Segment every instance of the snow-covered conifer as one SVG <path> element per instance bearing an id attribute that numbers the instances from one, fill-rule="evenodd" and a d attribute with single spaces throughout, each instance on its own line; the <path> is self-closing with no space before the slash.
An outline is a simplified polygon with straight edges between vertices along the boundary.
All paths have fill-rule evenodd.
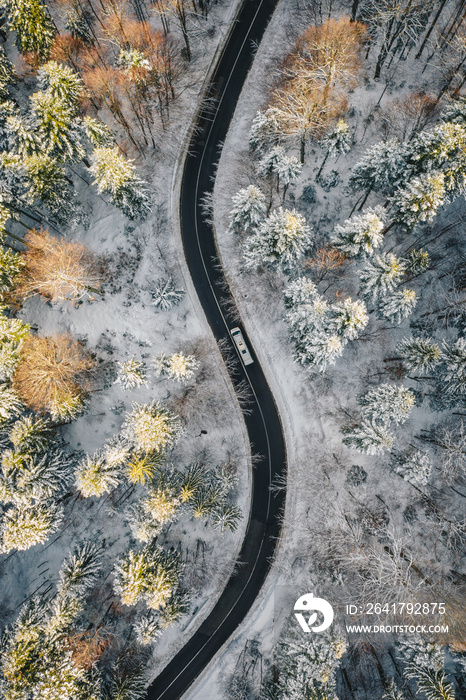
<path id="1" fill-rule="evenodd" d="M 127 417 L 123 426 L 123 433 L 136 448 L 147 451 L 162 452 L 173 445 L 182 432 L 181 419 L 155 401 L 150 404 L 133 404 L 133 410 Z"/>
<path id="2" fill-rule="evenodd" d="M 145 364 L 143 361 L 136 361 L 134 354 L 130 359 L 122 362 L 117 362 L 118 372 L 116 383 L 121 383 L 124 389 L 132 389 L 147 383 Z"/>
<path id="3" fill-rule="evenodd" d="M 41 90 L 45 90 L 58 100 L 64 100 L 72 105 L 76 105 L 83 92 L 83 84 L 81 79 L 77 73 L 67 66 L 54 61 L 49 61 L 41 66 L 38 72 L 38 80 Z"/>
<path id="4" fill-rule="evenodd" d="M 109 465 L 103 455 L 96 455 L 93 457 L 87 456 L 79 463 L 75 472 L 75 481 L 76 487 L 83 497 L 87 498 L 93 496 L 99 497 L 105 493 L 108 493 L 119 485 L 122 478 L 122 471 L 120 465 Z"/>
<path id="5" fill-rule="evenodd" d="M 161 610 L 159 616 L 161 626 L 166 629 L 177 621 L 182 616 L 188 612 L 190 607 L 190 603 L 188 595 L 177 590 L 171 597 L 166 604 Z"/>
<path id="6" fill-rule="evenodd" d="M 415 291 L 410 289 L 405 289 L 394 292 L 382 298 L 378 304 L 378 311 L 381 317 L 385 318 L 395 325 L 399 325 L 402 321 L 411 315 L 417 303 L 417 295 Z"/>
<path id="7" fill-rule="evenodd" d="M 280 118 L 280 110 L 276 108 L 268 108 L 265 112 L 259 111 L 254 118 L 251 129 L 249 139 L 249 145 L 252 150 L 261 154 L 279 144 L 283 131 Z"/>
<path id="8" fill-rule="evenodd" d="M 302 216 L 293 210 L 288 210 L 281 207 L 274 211 L 244 243 L 243 251 L 246 269 L 251 269 L 269 265 L 287 271 L 292 270 L 298 263 L 311 241 L 311 230 Z"/>
<path id="9" fill-rule="evenodd" d="M 153 365 L 156 376 L 166 376 L 182 383 L 187 381 L 193 377 L 200 364 L 194 355 L 185 355 L 180 352 L 169 356 L 164 355 L 154 358 Z"/>
<path id="10" fill-rule="evenodd" d="M 46 57 L 56 32 L 55 27 L 45 4 L 40 0 L 10 0 L 3 4 L 6 6 L 8 23 L 11 29 L 16 32 L 16 43 L 19 50 L 23 53 L 35 52 L 42 58 Z"/>
<path id="11" fill-rule="evenodd" d="M 366 262 L 360 274 L 361 286 L 360 286 L 362 295 L 373 301 L 375 301 L 394 291 L 405 271 L 405 263 L 390 252 L 374 256 L 371 260 Z"/>
<path id="12" fill-rule="evenodd" d="M 16 391 L 4 383 L 0 383 L 0 423 L 4 422 L 11 419 L 15 416 L 20 415 L 24 407 Z"/>
<path id="13" fill-rule="evenodd" d="M 406 225 L 407 229 L 412 229 L 418 224 L 424 222 L 431 222 L 434 218 L 438 209 L 444 202 L 446 194 L 445 183 L 445 175 L 441 172 L 425 173 L 419 177 L 414 178 L 404 187 L 399 188 L 393 197 L 394 215 L 396 220 Z"/>
<path id="14" fill-rule="evenodd" d="M 56 499 L 64 493 L 69 484 L 71 477 L 71 465 L 69 456 L 58 450 L 41 453 L 24 454 L 15 451 L 5 450 L 2 456 L 2 466 L 0 474 L 0 493 L 3 500 L 24 508 Z"/>
<path id="15" fill-rule="evenodd" d="M 125 475 L 131 484 L 143 484 L 152 482 L 158 473 L 163 462 L 163 451 L 148 450 L 135 450 L 127 461 L 125 468 Z"/>
<path id="16" fill-rule="evenodd" d="M 285 149 L 281 146 L 276 146 L 264 153 L 258 165 L 258 173 L 260 177 L 269 177 L 272 175 L 276 175 L 279 183 L 286 188 L 293 182 L 299 178 L 303 167 L 299 160 L 293 156 L 288 156 Z"/>
<path id="17" fill-rule="evenodd" d="M 152 542 L 160 533 L 162 526 L 160 522 L 149 517 L 142 504 L 138 503 L 130 506 L 126 509 L 125 513 L 129 527 L 134 538 L 145 544 Z"/>
<path id="18" fill-rule="evenodd" d="M 9 133 L 9 144 L 11 152 L 23 158 L 36 154 L 40 151 L 40 139 L 34 130 L 32 125 L 28 119 L 19 114 L 13 114 L 8 116 L 6 122 Z"/>
<path id="19" fill-rule="evenodd" d="M 30 326 L 24 323 L 19 319 L 7 317 L 4 313 L 5 307 L 0 306 L 0 380 L 4 380 L 12 378 L 19 360 L 19 354 L 24 341 L 30 333 Z"/>
<path id="20" fill-rule="evenodd" d="M 221 505 L 213 509 L 210 517 L 213 527 L 221 530 L 222 534 L 226 530 L 234 531 L 237 527 L 238 523 L 242 516 L 241 508 L 230 504 L 222 503 Z"/>
<path id="21" fill-rule="evenodd" d="M 466 393 L 466 338 L 460 337 L 453 345 L 443 344 L 442 359 L 442 364 L 440 368 L 441 376 L 444 386 L 447 392 L 453 394 L 462 394 Z"/>
<path id="22" fill-rule="evenodd" d="M 341 302 L 338 302 L 331 307 L 331 323 L 333 328 L 338 335 L 348 340 L 353 340 L 357 338 L 359 334 L 367 325 L 369 318 L 367 312 L 366 305 L 361 300 L 352 301 L 350 297 Z"/>
<path id="23" fill-rule="evenodd" d="M 26 416 L 24 415 L 14 422 L 11 428 L 8 436 L 15 449 L 24 454 L 29 454 L 41 452 L 45 450 L 51 438 L 51 430 L 49 424 L 45 419 L 31 415 Z"/>
<path id="24" fill-rule="evenodd" d="M 174 520 L 180 501 L 171 488 L 167 485 L 162 485 L 155 488 L 150 488 L 148 498 L 143 501 L 142 505 L 145 512 L 153 519 L 162 525 Z"/>
<path id="25" fill-rule="evenodd" d="M 416 250 L 410 250 L 406 258 L 406 271 L 413 274 L 417 274 L 423 272 L 428 268 L 430 262 L 428 253 L 421 249 Z"/>
<path id="26" fill-rule="evenodd" d="M 65 224 L 71 222 L 77 215 L 76 199 L 75 194 L 71 189 L 65 171 L 53 157 L 46 153 L 37 153 L 22 159 L 22 166 L 24 170 L 28 189 L 25 195 L 26 201 L 30 204 L 41 204 L 48 208 L 49 210 L 60 223 Z"/>
<path id="27" fill-rule="evenodd" d="M 114 139 L 107 125 L 98 119 L 89 116 L 85 116 L 82 122 L 86 136 L 94 148 L 101 147 L 110 147 L 114 145 Z"/>
<path id="28" fill-rule="evenodd" d="M 265 217 L 265 196 L 258 186 L 251 185 L 241 189 L 232 197 L 233 207 L 230 213 L 230 217 L 229 230 L 235 233 L 248 235 L 256 230 Z"/>
<path id="29" fill-rule="evenodd" d="M 410 389 L 392 384 L 384 383 L 375 388 L 370 390 L 358 398 L 358 402 L 363 408 L 363 416 L 369 420 L 378 422 L 387 425 L 393 422 L 396 424 L 401 424 L 405 422 L 415 404 L 414 394 Z"/>
<path id="30" fill-rule="evenodd" d="M 177 288 L 173 279 L 169 277 L 170 278 L 158 280 L 152 290 L 151 289 L 152 302 L 155 307 L 163 311 L 167 311 L 179 304 L 185 295 L 185 291 Z"/>
<path id="31" fill-rule="evenodd" d="M 9 249 L 0 248 L 0 292 L 11 291 L 14 287 L 20 274 L 24 267 L 24 263 L 20 255 Z"/>
<path id="32" fill-rule="evenodd" d="M 146 183 L 137 176 L 136 170 L 131 160 L 126 159 L 117 147 L 99 146 L 93 149 L 90 171 L 94 178 L 100 193 L 108 192 L 113 204 L 121 209 L 126 216 L 131 219 L 143 219 L 148 215 L 151 209 Z"/>
<path id="33" fill-rule="evenodd" d="M 52 503 L 38 503 L 37 505 L 26 507 L 11 507 L 4 513 L 0 528 L 0 551 L 7 553 L 15 549 L 20 550 L 26 550 L 37 544 L 43 544 L 58 528 L 64 515 L 61 507 Z"/>
<path id="34" fill-rule="evenodd" d="M 432 472 L 433 466 L 429 457 L 427 454 L 418 450 L 414 452 L 399 455 L 394 461 L 392 466 L 395 472 L 399 474 L 406 480 L 416 485 L 426 485 L 430 478 Z"/>
<path id="35" fill-rule="evenodd" d="M 318 296 L 318 291 L 316 285 L 310 278 L 304 277 L 300 277 L 289 283 L 285 289 L 284 294 L 284 300 L 286 308 L 292 308 L 298 304 L 305 304 L 314 300 Z"/>
<path id="36" fill-rule="evenodd" d="M 137 642 L 143 646 L 148 646 L 154 643 L 157 638 L 161 633 L 159 617 L 151 611 L 138 617 L 133 624 L 133 630 Z"/>
<path id="37" fill-rule="evenodd" d="M 179 555 L 175 552 L 165 551 L 159 546 L 148 545 L 139 550 L 130 550 L 119 559 L 114 568 L 114 591 L 121 596 L 124 605 L 135 605 L 139 602 L 144 601 L 149 609 L 156 610 L 164 607 L 177 588 L 181 569 Z"/>
<path id="38" fill-rule="evenodd" d="M 363 453 L 371 455 L 375 455 L 392 448 L 394 441 L 394 436 L 385 426 L 370 420 L 363 419 L 360 424 L 353 428 L 344 431 L 343 443 L 349 447 Z"/>
<path id="39" fill-rule="evenodd" d="M 31 118 L 34 124 L 44 153 L 49 156 L 57 159 L 61 162 L 82 160 L 85 154 L 80 137 L 79 119 L 77 118 L 75 105 L 69 99 L 57 97 L 47 90 L 35 92 L 30 98 L 31 110 Z"/>
<path id="40" fill-rule="evenodd" d="M 408 174 L 406 159 L 406 147 L 396 139 L 390 139 L 385 142 L 379 142 L 368 149 L 363 157 L 352 170 L 349 184 L 355 189 L 370 189 L 390 193 L 398 184 L 400 180 L 404 182 Z"/>
<path id="41" fill-rule="evenodd" d="M 335 334 L 328 334 L 324 332 L 317 332 L 314 334 L 310 334 L 306 337 L 303 337 L 301 341 L 296 343 L 295 352 L 295 356 L 298 362 L 305 365 L 310 364 L 314 365 L 324 371 L 327 366 L 335 363 L 337 358 L 341 356 L 344 346 L 342 340 Z"/>
<path id="42" fill-rule="evenodd" d="M 109 684 L 108 697 L 111 700 L 141 700 L 147 696 L 147 682 L 145 674 L 142 669 L 130 672 L 126 669 L 125 671 L 113 676 Z"/>
<path id="43" fill-rule="evenodd" d="M 442 357 L 442 353 L 440 347 L 430 338 L 425 339 L 417 338 L 405 338 L 396 346 L 396 350 L 406 364 L 409 370 L 416 370 L 422 372 L 429 372 L 432 368 L 438 364 Z"/>
<path id="44" fill-rule="evenodd" d="M 321 141 L 322 148 L 327 152 L 330 157 L 335 157 L 338 155 L 347 153 L 351 147 L 351 138 L 350 127 L 343 119 L 339 119 L 333 128 L 325 134 Z"/>
<path id="45" fill-rule="evenodd" d="M 206 470 L 203 464 L 199 462 L 193 462 L 188 468 L 185 473 L 179 476 L 179 496 L 181 503 L 185 503 L 194 498 L 197 492 L 201 490 L 204 484 L 206 476 Z"/>
<path id="46" fill-rule="evenodd" d="M 86 593 L 88 589 L 95 585 L 101 571 L 101 564 L 102 552 L 101 548 L 94 543 L 87 541 L 77 546 L 68 556 L 64 561 L 60 569 L 59 575 L 60 579 L 59 592 L 63 593 L 65 592 L 72 593 L 77 596 L 81 597 Z"/>
<path id="47" fill-rule="evenodd" d="M 375 208 L 369 208 L 360 215 L 354 215 L 341 225 L 336 226 L 332 242 L 335 246 L 349 257 L 353 257 L 357 255 L 372 255 L 377 248 L 382 244 L 384 224 L 383 219 L 383 210 L 380 206 Z"/>
<path id="48" fill-rule="evenodd" d="M 12 80 L 15 72 L 13 64 L 9 60 L 6 55 L 3 49 L 0 46 L 0 99 L 6 96 L 8 92 L 8 87 Z"/>

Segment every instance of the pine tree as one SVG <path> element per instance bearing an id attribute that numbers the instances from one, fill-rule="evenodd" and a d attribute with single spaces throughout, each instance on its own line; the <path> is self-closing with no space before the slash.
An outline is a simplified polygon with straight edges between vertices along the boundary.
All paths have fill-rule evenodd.
<path id="1" fill-rule="evenodd" d="M 333 328 L 337 334 L 347 340 L 353 340 L 357 338 L 359 334 L 366 326 L 369 320 L 366 308 L 364 302 L 357 300 L 352 302 L 351 298 L 347 298 L 343 302 L 339 302 L 331 306 L 331 323 Z"/>
<path id="2" fill-rule="evenodd" d="M 60 580 L 59 589 L 59 593 L 72 593 L 76 596 L 81 597 L 96 583 L 101 572 L 102 566 L 101 567 L 102 552 L 101 548 L 94 543 L 87 541 L 77 546 L 68 556 L 63 563 L 59 573 Z"/>
<path id="3" fill-rule="evenodd" d="M 15 72 L 13 64 L 9 60 L 6 55 L 3 49 L 0 46 L 0 98 L 4 98 L 8 93 L 8 88 L 13 79 Z"/>
<path id="4" fill-rule="evenodd" d="M 10 28 L 16 32 L 16 41 L 18 49 L 23 53 L 27 53 L 31 52 L 36 53 L 42 58 L 46 58 L 55 35 L 56 30 L 46 7 L 40 0 L 9 0 L 5 3 L 7 11 L 7 18 Z"/>
<path id="5" fill-rule="evenodd" d="M 24 118 L 21 114 L 17 113 L 8 116 L 6 120 L 6 124 L 8 132 L 8 141 L 9 149 L 11 153 L 22 158 L 26 158 L 32 155 L 39 153 L 41 144 L 40 140 L 28 118 Z"/>
<path id="6" fill-rule="evenodd" d="M 361 283 L 360 287 L 362 295 L 372 301 L 376 301 L 393 292 L 400 281 L 405 271 L 405 263 L 400 259 L 391 253 L 383 253 L 375 256 L 372 260 L 366 262 L 360 274 Z"/>
<path id="7" fill-rule="evenodd" d="M 430 262 L 428 253 L 421 249 L 417 250 L 409 250 L 406 260 L 406 271 L 410 273 L 415 275 L 425 271 L 428 267 Z"/>
<path id="8" fill-rule="evenodd" d="M 364 156 L 352 170 L 349 183 L 354 190 L 369 189 L 389 194 L 400 182 L 405 182 L 411 173 L 407 164 L 407 158 L 406 147 L 395 138 L 375 144 L 367 150 Z"/>
<path id="9" fill-rule="evenodd" d="M 14 422 L 9 432 L 8 436 L 15 449 L 23 454 L 31 454 L 45 451 L 51 440 L 52 435 L 50 426 L 45 419 L 31 415 L 26 416 L 24 415 Z"/>
<path id="10" fill-rule="evenodd" d="M 178 305 L 184 297 L 185 291 L 177 288 L 173 279 L 169 277 L 170 278 L 158 280 L 153 289 L 151 290 L 152 302 L 155 307 L 163 311 L 168 311 L 174 306 Z"/>
<path id="11" fill-rule="evenodd" d="M 341 356 L 344 346 L 342 340 L 335 334 L 330 334 L 318 331 L 312 334 L 309 334 L 296 343 L 295 352 L 295 358 L 300 364 L 307 365 L 314 365 L 323 371 L 330 365 L 335 364 L 337 358 Z"/>
<path id="12" fill-rule="evenodd" d="M 152 612 L 145 613 L 137 618 L 133 625 L 133 630 L 137 642 L 143 646 L 148 646 L 152 645 L 161 633 L 160 625 L 158 616 Z"/>
<path id="13" fill-rule="evenodd" d="M 358 398 L 358 402 L 363 408 L 363 414 L 364 418 L 387 425 L 393 422 L 396 424 L 401 424 L 405 422 L 415 404 L 415 400 L 414 395 L 411 390 L 404 387 L 386 383 L 380 385 L 376 388 L 370 390 Z"/>
<path id="14" fill-rule="evenodd" d="M 149 518 L 148 514 L 141 504 L 137 503 L 128 507 L 125 512 L 126 518 L 132 534 L 135 539 L 145 544 L 152 542 L 160 534 L 162 527 L 161 523 L 159 521 Z"/>
<path id="15" fill-rule="evenodd" d="M 15 549 L 23 551 L 28 549 L 37 544 L 43 544 L 53 533 L 57 531 L 63 517 L 63 510 L 57 505 L 40 503 L 30 507 L 11 507 L 4 513 L 0 529 L 0 551 L 7 553 Z"/>
<path id="16" fill-rule="evenodd" d="M 427 454 L 418 450 L 414 452 L 400 455 L 394 460 L 392 466 L 394 471 L 402 476 L 403 478 L 411 483 L 421 486 L 427 484 L 432 473 L 433 466 Z"/>
<path id="17" fill-rule="evenodd" d="M 125 469 L 125 474 L 128 480 L 132 484 L 140 484 L 151 483 L 156 477 L 163 463 L 163 453 L 161 450 L 141 451 L 135 450 L 128 460 Z"/>
<path id="18" fill-rule="evenodd" d="M 383 235 L 384 223 L 382 218 L 384 210 L 380 207 L 366 209 L 363 214 L 353 216 L 341 225 L 336 226 L 332 242 L 335 246 L 349 257 L 353 257 L 359 255 L 372 255 L 376 248 L 380 247 L 383 241 Z"/>
<path id="19" fill-rule="evenodd" d="M 153 365 L 156 376 L 166 376 L 179 382 L 184 383 L 193 377 L 196 371 L 200 366 L 199 362 L 194 355 L 185 355 L 182 353 L 176 353 L 170 356 L 162 355 L 153 359 Z"/>
<path id="20" fill-rule="evenodd" d="M 258 164 L 258 173 L 260 177 L 270 177 L 274 175 L 277 177 L 277 184 L 280 183 L 287 189 L 290 184 L 298 179 L 301 173 L 303 167 L 299 160 L 293 156 L 288 156 L 285 149 L 281 146 L 275 146 L 270 151 L 265 152 Z"/>
<path id="21" fill-rule="evenodd" d="M 94 148 L 101 147 L 112 147 L 114 144 L 114 139 L 107 125 L 103 122 L 93 117 L 85 116 L 82 122 L 86 136 Z"/>
<path id="22" fill-rule="evenodd" d="M 138 551 L 130 550 L 120 558 L 114 568 L 114 591 L 121 596 L 123 604 L 132 606 L 143 600 L 151 610 L 158 610 L 165 606 L 177 588 L 181 571 L 181 565 L 179 556 L 176 552 L 164 551 L 161 547 L 148 545 Z"/>
<path id="23" fill-rule="evenodd" d="M 41 66 L 38 72 L 38 80 L 40 89 L 46 91 L 56 99 L 61 100 L 77 108 L 78 101 L 83 93 L 83 84 L 81 79 L 77 73 L 67 66 L 54 61 L 50 61 Z"/>
<path id="24" fill-rule="evenodd" d="M 108 464 L 104 456 L 98 455 L 92 457 L 88 456 L 78 464 L 75 474 L 75 481 L 76 487 L 84 498 L 94 496 L 99 497 L 106 493 L 108 493 L 118 486 L 122 478 L 122 471 L 120 465 L 116 465 Z"/>
<path id="25" fill-rule="evenodd" d="M 439 207 L 444 203 L 446 194 L 445 183 L 445 175 L 441 172 L 432 172 L 412 179 L 405 187 L 401 187 L 395 194 L 393 198 L 394 214 L 396 221 L 404 224 L 408 229 L 412 229 L 418 224 L 424 222 L 431 222 L 434 218 Z"/>
<path id="26" fill-rule="evenodd" d="M 260 155 L 264 153 L 280 143 L 283 134 L 283 130 L 280 118 L 280 110 L 272 107 L 263 112 L 259 111 L 253 121 L 249 138 L 249 147 Z"/>
<path id="27" fill-rule="evenodd" d="M 123 426 L 123 433 L 132 444 L 138 449 L 150 452 L 162 452 L 173 445 L 182 432 L 180 418 L 163 407 L 159 402 L 154 401 L 150 404 L 133 404 L 133 411 L 127 416 Z"/>
<path id="28" fill-rule="evenodd" d="M 461 337 L 450 347 L 447 343 L 443 343 L 442 362 L 440 369 L 442 383 L 446 391 L 451 394 L 457 394 L 462 395 L 466 393 L 466 339 Z"/>
<path id="29" fill-rule="evenodd" d="M 65 493 L 71 478 L 71 465 L 69 456 L 57 450 L 51 450 L 41 453 L 25 454 L 17 451 L 5 450 L 2 456 L 2 466 L 0 474 L 0 500 L 13 503 L 20 508 L 26 508 L 45 503 L 58 498 Z"/>
<path id="30" fill-rule="evenodd" d="M 23 409 L 23 405 L 16 391 L 4 383 L 0 383 L 0 424 L 11 419 L 15 416 L 20 415 Z"/>
<path id="31" fill-rule="evenodd" d="M 123 362 L 117 362 L 118 372 L 116 383 L 121 383 L 124 389 L 132 389 L 147 383 L 145 366 L 144 362 L 136 360 L 134 354 L 130 359 Z"/>
<path id="32" fill-rule="evenodd" d="M 295 211 L 287 210 L 279 207 L 261 224 L 257 232 L 253 233 L 244 243 L 243 251 L 246 269 L 252 269 L 262 266 L 273 266 L 288 272 L 295 268 L 311 241 L 311 230 L 307 225 L 304 218 Z"/>
<path id="33" fill-rule="evenodd" d="M 179 496 L 181 503 L 186 503 L 193 499 L 197 493 L 201 490 L 205 482 L 206 474 L 206 468 L 199 462 L 195 462 L 190 465 L 184 474 L 179 475 Z"/>
<path id="34" fill-rule="evenodd" d="M 363 453 L 370 455 L 376 455 L 392 448 L 394 441 L 394 436 L 385 426 L 369 420 L 363 419 L 359 425 L 353 428 L 344 431 L 343 443 L 349 447 Z"/>
<path id="35" fill-rule="evenodd" d="M 351 136 L 349 126 L 343 119 L 339 119 L 334 127 L 325 134 L 321 141 L 321 146 L 325 151 L 325 155 L 322 163 L 316 176 L 316 180 L 319 181 L 320 176 L 327 161 L 328 157 L 334 158 L 349 151 L 351 147 Z"/>
<path id="36" fill-rule="evenodd" d="M 417 296 L 415 291 L 410 289 L 404 289 L 399 291 L 394 292 L 388 296 L 383 298 L 379 301 L 378 308 L 379 315 L 394 324 L 399 325 L 405 319 L 411 315 L 417 303 Z"/>
<path id="37" fill-rule="evenodd" d="M 241 509 L 236 506 L 223 503 L 218 507 L 213 509 L 210 517 L 214 529 L 220 529 L 222 533 L 226 530 L 235 531 L 242 516 Z"/>
<path id="38" fill-rule="evenodd" d="M 83 159 L 85 152 L 81 143 L 79 121 L 73 101 L 67 98 L 58 98 L 49 90 L 34 93 L 30 98 L 31 112 L 31 117 L 35 126 L 44 154 L 56 159 L 60 162 L 73 161 L 77 162 Z"/>
<path id="39" fill-rule="evenodd" d="M 258 225 L 265 219 L 265 196 L 261 190 L 256 185 L 250 185 L 246 188 L 241 189 L 232 197 L 233 207 L 230 213 L 230 217 L 229 230 L 235 233 L 249 235 L 257 230 Z"/>
<path id="40" fill-rule="evenodd" d="M 17 281 L 20 274 L 24 267 L 24 263 L 19 254 L 7 249 L 2 248 L 0 251 L 0 292 L 7 292 L 13 289 Z"/>
<path id="41" fill-rule="evenodd" d="M 120 208 L 129 219 L 143 219 L 148 215 L 151 209 L 146 185 L 137 175 L 132 161 L 125 159 L 117 147 L 100 146 L 93 149 L 91 171 L 100 194 L 108 191 L 112 202 L 116 207 Z"/>
<path id="42" fill-rule="evenodd" d="M 54 216 L 61 225 L 69 224 L 76 215 L 75 195 L 71 188 L 68 180 L 63 169 L 54 158 L 44 152 L 28 156 L 21 161 L 21 166 L 24 170 L 28 190 L 25 195 L 26 202 L 32 205 L 43 204 Z"/>
<path id="43" fill-rule="evenodd" d="M 163 525 L 174 520 L 180 501 L 175 495 L 169 484 L 168 484 L 149 489 L 149 496 L 142 504 L 144 511 L 154 520 Z"/>
<path id="44" fill-rule="evenodd" d="M 425 339 L 417 338 L 405 338 L 396 346 L 396 350 L 406 364 L 408 369 L 420 371 L 421 373 L 428 372 L 439 363 L 442 357 L 442 352 L 439 346 L 429 338 Z"/>

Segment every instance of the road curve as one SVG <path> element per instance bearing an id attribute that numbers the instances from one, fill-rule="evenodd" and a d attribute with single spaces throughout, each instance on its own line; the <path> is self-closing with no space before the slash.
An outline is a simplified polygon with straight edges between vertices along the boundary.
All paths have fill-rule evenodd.
<path id="1" fill-rule="evenodd" d="M 250 443 L 255 454 L 261 457 L 253 464 L 251 501 L 246 531 L 238 558 L 241 564 L 231 576 L 212 611 L 198 629 L 149 687 L 147 694 L 148 700 L 175 700 L 181 697 L 243 620 L 257 596 L 269 571 L 280 532 L 280 517 L 284 508 L 285 494 L 283 490 L 273 496 L 269 488 L 276 478 L 286 475 L 286 455 L 283 431 L 273 396 L 249 338 L 243 328 L 245 339 L 256 361 L 246 369 L 237 357 L 233 367 L 227 366 L 234 386 L 245 380 L 250 387 L 252 398 L 244 417 Z M 214 230 L 202 214 L 201 200 L 206 193 L 212 192 L 220 151 L 257 46 L 261 39 L 278 0 L 244 0 L 225 46 L 215 68 L 207 90 L 208 100 L 204 100 L 197 115 L 183 169 L 180 200 L 181 233 L 186 261 L 203 310 L 216 339 L 231 344 L 229 328 L 242 324 L 223 270 L 219 265 Z"/>

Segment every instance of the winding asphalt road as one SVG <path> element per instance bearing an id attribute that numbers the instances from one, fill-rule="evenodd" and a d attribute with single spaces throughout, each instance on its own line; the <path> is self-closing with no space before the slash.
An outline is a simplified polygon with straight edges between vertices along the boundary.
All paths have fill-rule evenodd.
<path id="1" fill-rule="evenodd" d="M 229 579 L 214 608 L 200 627 L 148 688 L 147 700 L 175 700 L 181 696 L 237 628 L 253 604 L 269 571 L 280 533 L 280 517 L 284 508 L 285 494 L 282 489 L 274 496 L 269 488 L 276 478 L 286 475 L 286 454 L 283 432 L 274 399 L 259 362 L 253 351 L 253 345 L 243 328 L 244 337 L 255 359 L 255 363 L 245 368 L 236 355 L 233 367 L 228 366 L 233 385 L 246 381 L 253 396 L 244 417 L 252 450 L 261 457 L 255 462 L 252 477 L 252 494 L 246 532 L 238 558 L 241 564 Z M 201 201 L 204 195 L 213 190 L 217 161 L 257 46 L 261 39 L 278 0 L 244 0 L 208 87 L 207 97 L 197 116 L 183 171 L 180 204 L 181 231 L 186 260 L 202 307 L 216 339 L 232 345 L 228 329 L 239 324 L 239 315 L 222 269 L 219 265 L 214 230 L 202 215 Z"/>

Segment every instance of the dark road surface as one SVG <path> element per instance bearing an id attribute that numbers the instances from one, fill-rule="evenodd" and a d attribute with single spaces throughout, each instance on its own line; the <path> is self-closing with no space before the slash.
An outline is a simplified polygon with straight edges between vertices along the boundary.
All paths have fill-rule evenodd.
<path id="1" fill-rule="evenodd" d="M 286 451 L 281 424 L 272 394 L 253 349 L 253 344 L 244 330 L 236 311 L 231 312 L 233 301 L 222 269 L 216 264 L 217 254 L 214 230 L 203 218 L 200 204 L 204 193 L 212 191 L 218 158 L 245 79 L 254 57 L 254 50 L 261 38 L 278 0 L 245 0 L 219 60 L 208 89 L 209 105 L 198 113 L 183 172 L 180 205 L 181 232 L 186 260 L 205 315 L 217 340 L 226 339 L 234 354 L 228 329 L 239 325 L 256 362 L 246 368 L 236 359 L 236 371 L 231 378 L 236 387 L 241 380 L 248 383 L 253 397 L 244 418 L 253 452 L 262 456 L 255 463 L 252 476 L 253 487 L 249 513 L 242 514 L 249 521 L 238 559 L 242 563 L 227 582 L 215 606 L 201 626 L 149 687 L 147 700 L 174 700 L 181 697 L 243 620 L 260 591 L 269 570 L 280 532 L 280 515 L 284 509 L 285 495 L 283 489 L 273 496 L 269 487 L 277 477 L 286 475 Z"/>

